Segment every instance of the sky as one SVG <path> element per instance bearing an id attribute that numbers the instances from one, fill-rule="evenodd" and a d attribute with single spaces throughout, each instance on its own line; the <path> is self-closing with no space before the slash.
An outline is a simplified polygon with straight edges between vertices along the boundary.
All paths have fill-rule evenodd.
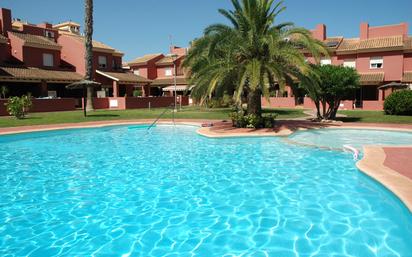
<path id="1" fill-rule="evenodd" d="M 94 0 L 94 33 L 93 38 L 117 49 L 125 53 L 124 62 L 146 54 L 153 53 L 167 53 L 171 42 L 175 45 L 186 47 L 190 41 L 202 35 L 204 28 L 211 24 L 228 22 L 218 12 L 219 8 L 228 9 L 232 8 L 230 0 Z M 301 27 L 312 29 L 318 24 L 323 23 L 327 25 L 327 36 L 359 37 L 359 23 L 367 22 L 372 26 L 377 26 L 407 22 L 412 27 L 412 0 L 319 0 L 285 0 L 284 5 L 288 8 L 279 17 L 278 22 L 290 21 Z M 53 24 L 70 20 L 83 24 L 84 18 L 84 0 L 0 0 L 0 7 L 11 8 L 13 18 L 18 18 L 35 24 L 47 21 Z"/>

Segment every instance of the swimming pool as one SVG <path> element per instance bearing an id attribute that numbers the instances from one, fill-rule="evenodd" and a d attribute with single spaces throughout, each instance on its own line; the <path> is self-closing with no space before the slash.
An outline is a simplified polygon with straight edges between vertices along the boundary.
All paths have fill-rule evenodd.
<path id="1" fill-rule="evenodd" d="M 289 139 L 295 142 L 323 147 L 341 148 L 345 145 L 351 145 L 361 150 L 363 145 L 412 145 L 412 133 L 408 132 L 383 130 L 363 129 L 331 129 L 315 129 L 304 131 L 299 131 L 289 136 Z"/>
<path id="2" fill-rule="evenodd" d="M 149 133 L 143 128 L 113 127 L 45 132 L 0 137 L 0 182 L 0 256 L 224 256 L 361 256 L 411 256 L 412 238 L 412 215 L 401 202 L 382 186 L 358 171 L 350 154 L 340 152 L 309 148 L 286 144 L 279 138 L 242 138 L 210 139 L 197 135 L 193 126 L 158 126 Z"/>

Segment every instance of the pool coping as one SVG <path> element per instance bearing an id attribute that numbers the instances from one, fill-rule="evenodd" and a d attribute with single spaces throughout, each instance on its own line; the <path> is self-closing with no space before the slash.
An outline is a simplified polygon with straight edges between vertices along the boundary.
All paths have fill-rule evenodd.
<path id="1" fill-rule="evenodd" d="M 409 178 L 403 175 L 398 171 L 394 170 L 389 167 L 385 165 L 385 160 L 391 156 L 386 154 L 384 148 L 412 148 L 412 145 L 398 146 L 380 146 L 370 145 L 363 147 L 364 151 L 364 158 L 356 163 L 357 168 L 365 174 L 382 184 L 384 186 L 397 196 L 405 205 L 409 210 L 412 214 L 412 179 Z"/>
<path id="2" fill-rule="evenodd" d="M 206 120 L 180 119 L 178 120 L 160 120 L 158 124 L 171 125 L 169 124 L 189 125 L 199 127 L 196 131 L 199 135 L 210 138 L 253 137 L 286 137 L 298 131 L 316 129 L 362 129 L 412 132 L 412 125 L 406 125 L 402 127 L 393 127 L 399 124 L 370 124 L 366 123 L 356 124 L 347 124 L 343 123 L 333 124 L 316 124 L 319 126 L 298 128 L 293 129 L 280 126 L 277 131 L 261 129 L 237 129 L 231 128 L 229 132 L 225 131 L 223 126 L 223 131 L 216 130 L 214 126 L 210 127 L 202 127 L 202 124 L 208 123 L 223 124 L 227 128 L 230 123 L 216 120 Z M 387 188 L 401 200 L 412 213 L 412 180 L 396 171 L 384 165 L 385 160 L 390 157 L 385 154 L 384 147 L 412 148 L 412 145 L 408 146 L 377 146 L 369 145 L 363 146 L 364 150 L 364 158 L 355 164 L 359 170 Z M 102 121 L 41 125 L 14 127 L 0 128 L 0 135 L 5 135 L 45 131 L 86 128 L 95 128 L 111 126 L 127 125 L 150 124 L 154 121 L 151 119 L 141 119 L 137 120 L 124 120 Z"/>

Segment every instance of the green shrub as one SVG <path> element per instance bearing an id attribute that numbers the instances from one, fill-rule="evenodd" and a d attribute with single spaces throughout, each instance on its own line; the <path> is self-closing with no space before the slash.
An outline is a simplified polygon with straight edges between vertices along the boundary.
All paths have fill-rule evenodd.
<path id="1" fill-rule="evenodd" d="M 19 119 L 23 119 L 28 112 L 32 105 L 31 97 L 29 96 L 16 97 L 18 96 L 9 98 L 7 103 L 5 104 L 8 112 L 10 115 L 14 116 Z"/>
<path id="2" fill-rule="evenodd" d="M 230 95 L 226 94 L 225 94 L 221 97 L 215 97 L 208 100 L 207 104 L 208 108 L 227 108 L 233 106 L 234 104 L 233 98 Z"/>
<path id="3" fill-rule="evenodd" d="M 136 97 L 142 96 L 142 90 L 138 89 L 135 89 L 133 92 L 133 96 Z"/>
<path id="4" fill-rule="evenodd" d="M 384 108 L 385 114 L 394 115 L 412 115 L 412 90 L 399 90 L 401 91 L 396 91 L 389 95 L 385 100 L 384 104 Z"/>
<path id="5" fill-rule="evenodd" d="M 252 114 L 245 115 L 245 113 L 242 109 L 241 111 L 235 111 L 230 114 L 230 117 L 232 121 L 234 127 L 241 128 L 273 128 L 275 125 L 277 115 L 270 114 L 270 115 L 260 117 L 256 115 Z"/>

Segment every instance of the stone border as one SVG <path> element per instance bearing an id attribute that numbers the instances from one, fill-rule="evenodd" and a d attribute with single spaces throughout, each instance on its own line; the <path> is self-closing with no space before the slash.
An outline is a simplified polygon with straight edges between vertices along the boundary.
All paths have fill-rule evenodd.
<path id="1" fill-rule="evenodd" d="M 380 183 L 388 189 L 398 197 L 406 206 L 412 213 L 412 180 L 394 170 L 393 170 L 386 166 L 384 164 L 386 157 L 387 157 L 384 150 L 382 146 L 364 146 L 364 158 L 356 163 L 357 168 L 367 175 Z M 392 147 L 397 148 L 396 146 L 384 146 L 385 148 Z M 412 147 L 412 146 L 402 146 L 405 147 Z"/>

